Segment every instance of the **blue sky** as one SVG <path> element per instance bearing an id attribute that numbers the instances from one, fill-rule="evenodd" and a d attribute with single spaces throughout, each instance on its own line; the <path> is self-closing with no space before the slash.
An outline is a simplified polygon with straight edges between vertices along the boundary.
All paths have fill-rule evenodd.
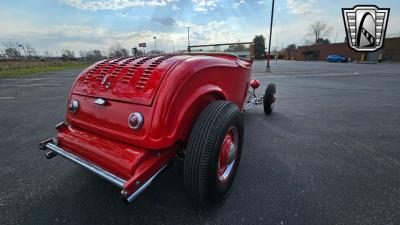
<path id="1" fill-rule="evenodd" d="M 251 41 L 256 34 L 268 35 L 272 0 L 130 0 L 0 0 L 0 43 L 10 41 L 26 43 L 42 52 L 49 49 L 55 56 L 63 49 L 71 49 L 75 51 L 98 49 L 106 51 L 114 44 L 120 44 L 129 49 L 136 46 L 140 42 L 147 42 L 150 49 L 154 48 L 153 36 L 157 36 L 157 47 L 168 51 L 172 51 L 172 41 L 175 45 L 175 49 L 184 49 L 187 43 L 186 27 L 191 26 L 191 44 L 197 44 L 244 41 Z M 400 33 L 400 1 L 394 0 L 368 1 L 340 0 L 333 1 L 323 0 L 276 0 L 272 46 L 282 47 L 292 43 L 300 45 L 310 38 L 306 36 L 309 25 L 318 19 L 334 28 L 329 38 L 332 41 L 343 41 L 345 33 L 341 13 L 341 8 L 347 8 L 359 4 L 375 4 L 381 7 L 391 7 L 387 33 Z"/>

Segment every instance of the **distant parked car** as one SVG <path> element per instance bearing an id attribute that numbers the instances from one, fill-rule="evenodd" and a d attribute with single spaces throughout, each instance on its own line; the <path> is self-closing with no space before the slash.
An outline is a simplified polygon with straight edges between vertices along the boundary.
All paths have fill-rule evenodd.
<path id="1" fill-rule="evenodd" d="M 330 55 L 325 59 L 329 62 L 347 62 L 348 60 L 348 58 L 344 56 L 340 55 Z"/>

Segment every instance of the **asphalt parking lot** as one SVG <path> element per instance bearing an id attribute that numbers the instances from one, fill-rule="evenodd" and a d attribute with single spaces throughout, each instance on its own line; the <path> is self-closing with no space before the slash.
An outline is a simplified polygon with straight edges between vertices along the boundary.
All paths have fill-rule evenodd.
<path id="1" fill-rule="evenodd" d="M 40 141 L 55 134 L 54 125 L 64 119 L 66 107 L 66 97 L 74 78 L 80 72 L 75 70 L 12 78 L 0 78 L 0 224 L 279 224 L 400 224 L 400 64 L 332 64 L 324 62 L 285 62 L 271 63 L 272 73 L 263 73 L 266 63 L 255 62 L 252 76 L 260 79 L 262 83 L 273 82 L 277 84 L 278 98 L 273 115 L 267 117 L 259 107 L 245 113 L 245 143 L 240 167 L 230 195 L 224 203 L 211 209 L 201 209 L 186 196 L 183 188 L 182 171 L 183 163 L 179 161 L 130 206 L 121 201 L 118 188 L 74 164 L 60 157 L 48 161 L 36 147 Z"/>

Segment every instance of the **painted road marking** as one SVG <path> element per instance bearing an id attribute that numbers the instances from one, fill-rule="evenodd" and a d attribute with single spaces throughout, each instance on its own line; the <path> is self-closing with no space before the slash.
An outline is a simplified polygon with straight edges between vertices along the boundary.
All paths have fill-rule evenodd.
<path id="1" fill-rule="evenodd" d="M 353 73 L 344 73 L 326 74 L 302 74 L 284 75 L 269 75 L 259 76 L 255 76 L 253 75 L 257 75 L 257 73 L 255 73 L 254 72 L 252 77 L 259 79 L 260 78 L 271 78 L 290 77 L 320 77 L 339 76 L 349 76 L 368 75 L 375 75 L 378 73 L 365 73 L 361 74 L 357 72 Z M 399 74 L 396 72 L 381 72 L 380 75 L 385 74 Z M 265 74 L 267 73 L 263 73 L 261 74 Z"/>
<path id="2" fill-rule="evenodd" d="M 16 97 L 0 97 L 0 100 L 6 100 L 13 99 Z"/>
<path id="3" fill-rule="evenodd" d="M 53 77 L 49 78 L 0 78 L 0 80 L 9 81 L 14 81 L 18 80 L 25 81 L 36 81 L 47 80 L 58 79 L 62 79 L 71 80 L 76 78 L 74 77 Z"/>
<path id="4" fill-rule="evenodd" d="M 62 84 L 23 84 L 19 85 L 0 85 L 0 88 L 7 87 L 25 87 L 40 86 L 62 86 Z"/>

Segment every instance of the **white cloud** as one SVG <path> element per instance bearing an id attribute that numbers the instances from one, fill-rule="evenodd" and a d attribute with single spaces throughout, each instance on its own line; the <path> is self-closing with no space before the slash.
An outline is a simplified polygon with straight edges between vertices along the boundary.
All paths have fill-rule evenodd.
<path id="1" fill-rule="evenodd" d="M 180 9 L 177 5 L 174 5 L 170 8 L 175 11 L 177 10 L 181 10 Z"/>
<path id="2" fill-rule="evenodd" d="M 130 15 L 127 13 L 116 13 L 115 15 L 125 18 L 126 18 Z"/>
<path id="3" fill-rule="evenodd" d="M 194 11 L 200 12 L 202 13 L 206 13 L 211 10 L 213 10 L 218 7 L 219 0 L 191 0 L 194 4 Z"/>
<path id="4" fill-rule="evenodd" d="M 161 6 L 165 6 L 170 3 L 180 1 L 178 0 L 62 0 L 65 4 L 84 10 L 93 10 L 91 11 L 100 10 L 117 10 L 127 8 L 148 6 L 151 7 Z"/>
<path id="5" fill-rule="evenodd" d="M 235 7 L 235 8 L 240 6 L 240 5 L 245 3 L 245 0 L 239 0 L 238 2 L 234 3 L 233 7 Z"/>
<path id="6" fill-rule="evenodd" d="M 169 51 L 172 50 L 172 41 L 174 42 L 175 50 L 182 49 L 186 49 L 187 41 L 186 27 L 190 25 L 190 38 L 192 44 L 210 44 L 243 41 L 248 41 L 252 39 L 256 33 L 264 32 L 264 29 L 243 32 L 243 28 L 237 25 L 243 22 L 236 17 L 225 18 L 227 20 L 214 20 L 207 23 L 202 23 L 179 20 L 177 20 L 170 24 L 171 29 L 163 32 L 152 31 L 148 29 L 132 32 L 128 29 L 125 31 L 117 31 L 112 28 L 107 28 L 100 25 L 83 25 L 78 23 L 74 24 L 60 24 L 55 26 L 39 24 L 32 21 L 25 21 L 21 22 L 15 21 L 0 21 L 0 26 L 4 29 L 0 38 L 0 43 L 10 40 L 30 44 L 35 48 L 41 51 L 48 50 L 55 52 L 65 49 L 70 49 L 76 52 L 80 50 L 89 50 L 98 49 L 102 51 L 107 51 L 112 44 L 119 43 L 124 47 L 128 49 L 137 46 L 138 43 L 143 42 L 149 43 L 147 50 L 152 50 L 154 45 L 153 35 L 157 37 L 157 48 Z M 149 21 L 154 20 L 170 20 L 167 18 L 148 18 Z M 125 16 L 124 13 L 119 16 Z"/>
<path id="7" fill-rule="evenodd" d="M 299 15 L 303 15 L 308 14 L 316 10 L 315 8 L 316 6 L 319 2 L 318 0 L 287 0 L 287 6 L 289 10 L 290 13 Z"/>
<path id="8" fill-rule="evenodd" d="M 190 23 L 191 22 L 180 21 L 176 21 L 176 25 L 183 29 L 187 27 L 191 27 L 190 31 L 191 43 L 194 44 L 212 44 L 219 43 L 236 42 L 240 40 L 244 40 L 248 39 L 247 34 L 236 31 L 230 24 L 225 21 L 212 21 L 208 23 L 203 25 Z"/>

